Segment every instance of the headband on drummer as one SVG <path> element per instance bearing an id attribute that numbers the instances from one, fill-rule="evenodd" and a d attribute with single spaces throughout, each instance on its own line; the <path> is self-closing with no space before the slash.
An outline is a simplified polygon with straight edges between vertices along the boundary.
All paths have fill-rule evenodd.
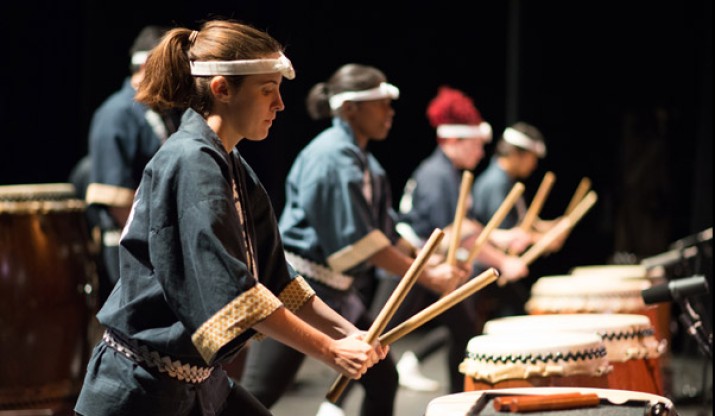
<path id="1" fill-rule="evenodd" d="M 503 131 L 502 137 L 504 141 L 512 145 L 532 152 L 540 158 L 546 157 L 546 148 L 544 143 L 533 139 L 527 135 L 517 130 L 510 127 L 508 127 Z"/>
<path id="2" fill-rule="evenodd" d="M 485 142 L 491 142 L 492 136 L 492 129 L 490 124 L 484 121 L 476 125 L 462 124 L 442 124 L 437 126 L 436 131 L 437 138 L 450 139 L 448 138 L 467 139 L 481 139 Z"/>
<path id="3" fill-rule="evenodd" d="M 287 79 L 295 79 L 295 71 L 290 60 L 281 52 L 279 58 L 272 58 L 250 59 L 226 61 L 191 61 L 191 74 L 197 76 L 232 75 L 250 75 L 261 74 L 280 73 Z"/>
<path id="4" fill-rule="evenodd" d="M 433 99 L 429 102 L 426 113 L 429 122 L 436 130 L 437 139 L 479 139 L 483 142 L 490 142 L 492 138 L 492 126 L 484 120 L 475 105 L 472 98 L 460 90 L 446 85 L 442 85 Z"/>
<path id="5" fill-rule="evenodd" d="M 134 52 L 131 56 L 131 64 L 134 65 L 138 66 L 143 65 L 146 61 L 149 55 L 149 51 L 136 51 L 138 52 Z"/>
<path id="6" fill-rule="evenodd" d="M 382 82 L 379 86 L 370 89 L 357 91 L 345 91 L 334 95 L 329 98 L 329 102 L 331 110 L 337 110 L 347 101 L 367 101 L 385 98 L 390 98 L 395 99 L 399 98 L 399 89 L 395 86 L 386 82 Z"/>

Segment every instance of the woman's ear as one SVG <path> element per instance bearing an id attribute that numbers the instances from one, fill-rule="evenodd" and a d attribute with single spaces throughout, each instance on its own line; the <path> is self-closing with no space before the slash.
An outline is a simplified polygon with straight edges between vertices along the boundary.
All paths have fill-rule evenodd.
<path id="1" fill-rule="evenodd" d="M 211 92 L 217 101 L 222 102 L 228 102 L 230 99 L 230 87 L 227 79 L 223 76 L 214 76 L 210 81 L 209 85 Z"/>
<path id="2" fill-rule="evenodd" d="M 357 111 L 357 106 L 355 102 L 351 101 L 347 101 L 343 103 L 341 111 L 342 111 L 344 115 L 349 116 L 353 114 Z"/>

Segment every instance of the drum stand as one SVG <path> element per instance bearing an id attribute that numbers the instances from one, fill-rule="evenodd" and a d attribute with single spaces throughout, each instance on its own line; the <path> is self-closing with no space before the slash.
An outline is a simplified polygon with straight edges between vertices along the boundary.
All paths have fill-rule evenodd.
<path id="1" fill-rule="evenodd" d="M 687 299 L 683 298 L 678 300 L 680 306 L 681 312 L 679 319 L 686 329 L 687 333 L 691 335 L 696 341 L 700 351 L 708 360 L 712 360 L 712 331 L 708 334 L 706 333 L 699 315 L 694 310 Z"/>
<path id="2" fill-rule="evenodd" d="M 712 360 L 712 332 L 707 333 L 699 316 L 693 308 L 687 298 L 680 297 L 676 300 L 680 306 L 681 312 L 679 319 L 689 335 L 696 340 L 699 350 L 706 359 L 706 364 Z M 703 396 L 702 401 L 703 408 L 697 414 L 704 416 L 709 414 L 710 407 L 708 403 L 708 391 L 713 391 L 707 387 L 709 365 L 704 365 L 702 375 L 702 384 L 701 391 Z"/>

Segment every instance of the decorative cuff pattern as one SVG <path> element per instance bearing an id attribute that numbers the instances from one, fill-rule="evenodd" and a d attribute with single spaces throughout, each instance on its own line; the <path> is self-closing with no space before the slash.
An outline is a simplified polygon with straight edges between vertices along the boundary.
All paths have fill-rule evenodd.
<path id="1" fill-rule="evenodd" d="M 263 285 L 259 283 L 239 296 L 224 307 L 202 325 L 192 336 L 192 341 L 206 362 L 211 363 L 219 350 L 229 342 L 259 322 L 267 317 L 282 305 L 279 299 Z"/>
<path id="2" fill-rule="evenodd" d="M 354 244 L 345 247 L 328 257 L 327 261 L 332 270 L 342 272 L 351 268 L 364 261 L 377 252 L 391 244 L 390 240 L 379 230 L 373 230 L 360 240 Z"/>
<path id="3" fill-rule="evenodd" d="M 92 183 L 87 187 L 85 200 L 87 204 L 99 204 L 116 207 L 130 207 L 133 202 L 135 194 L 135 190 L 116 186 L 96 183 Z"/>
<path id="4" fill-rule="evenodd" d="M 278 298 L 285 306 L 289 310 L 294 313 L 304 305 L 311 297 L 315 295 L 315 292 L 302 276 L 298 276 L 294 279 L 293 279 L 279 295 Z"/>

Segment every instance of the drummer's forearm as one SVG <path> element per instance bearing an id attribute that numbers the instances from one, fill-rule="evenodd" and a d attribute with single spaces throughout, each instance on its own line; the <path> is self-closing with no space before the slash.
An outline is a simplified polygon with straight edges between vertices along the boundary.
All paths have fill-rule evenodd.
<path id="1" fill-rule="evenodd" d="M 316 328 L 335 339 L 342 338 L 358 330 L 354 325 L 329 306 L 316 295 L 311 297 L 303 306 L 296 311 L 296 315 Z"/>

